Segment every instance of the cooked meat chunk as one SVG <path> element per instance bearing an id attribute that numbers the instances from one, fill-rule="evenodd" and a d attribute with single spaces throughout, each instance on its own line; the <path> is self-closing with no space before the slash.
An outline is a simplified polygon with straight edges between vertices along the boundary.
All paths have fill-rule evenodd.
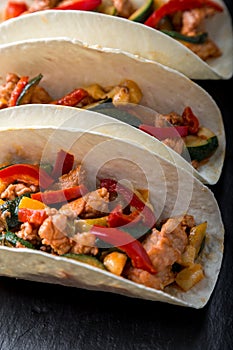
<path id="1" fill-rule="evenodd" d="M 76 228 L 75 229 L 74 212 L 67 210 L 63 210 L 62 212 L 59 210 L 47 208 L 46 212 L 49 216 L 43 223 L 40 227 L 38 231 L 38 235 L 42 240 L 42 244 L 48 247 L 51 247 L 54 252 L 60 255 L 70 252 L 78 254 L 90 254 L 95 255 L 98 253 L 98 249 L 95 245 L 95 236 L 89 232 L 79 233 L 75 232 Z"/>
<path id="2" fill-rule="evenodd" d="M 142 284 L 148 287 L 154 288 L 159 290 L 163 290 L 165 286 L 166 286 L 174 282 L 175 278 L 175 274 L 172 272 L 171 267 L 167 267 L 163 270 L 154 275 L 153 275 L 148 272 L 147 271 L 131 267 L 128 272 L 127 277 L 134 282 Z"/>
<path id="3" fill-rule="evenodd" d="M 80 184 L 83 176 L 83 172 L 81 172 L 81 166 L 77 166 L 76 168 L 72 170 L 67 174 L 61 176 L 57 185 L 59 188 L 63 189 L 75 186 Z"/>
<path id="4" fill-rule="evenodd" d="M 24 101 L 25 105 L 27 103 L 36 104 L 40 103 L 44 104 L 49 103 L 53 100 L 52 99 L 51 97 L 45 89 L 39 86 L 35 86 L 33 90 L 29 100 L 28 101 Z"/>
<path id="5" fill-rule="evenodd" d="M 158 127 L 164 127 L 174 125 L 184 125 L 184 121 L 182 116 L 175 112 L 172 112 L 168 114 L 160 114 L 156 116 L 155 122 L 155 126 Z"/>
<path id="6" fill-rule="evenodd" d="M 84 196 L 62 206 L 60 210 L 62 211 L 68 209 L 72 210 L 75 214 L 81 218 L 92 218 L 97 217 L 102 215 L 108 211 L 109 195 L 109 194 L 106 188 L 100 188 L 100 189 L 88 193 Z"/>
<path id="7" fill-rule="evenodd" d="M 20 78 L 20 77 L 15 74 L 11 73 L 8 73 L 6 77 L 6 83 L 1 85 L 0 88 L 0 109 L 2 108 L 6 108 L 8 105 L 9 100 L 14 89 L 16 85 Z M 53 100 L 52 99 L 48 93 L 46 92 L 44 88 L 38 86 L 34 86 L 34 88 L 30 90 L 30 93 L 26 94 L 24 98 L 23 104 L 34 103 L 49 103 Z"/>
<path id="8" fill-rule="evenodd" d="M 37 187 L 33 185 L 27 185 L 20 183 L 16 184 L 10 184 L 1 194 L 1 198 L 3 199 L 12 200 L 19 196 L 20 196 L 26 193 L 30 193 L 38 191 L 38 187 Z"/>
<path id="9" fill-rule="evenodd" d="M 59 4 L 60 0 L 34 0 L 33 4 L 29 7 L 28 12 L 33 12 L 42 10 L 51 9 L 55 7 Z"/>
<path id="10" fill-rule="evenodd" d="M 68 210 L 71 210 L 77 216 L 81 216 L 85 211 L 85 201 L 83 197 L 82 197 L 63 205 L 60 209 L 61 212 Z"/>
<path id="11" fill-rule="evenodd" d="M 68 236 L 69 229 L 68 220 L 67 216 L 63 214 L 57 213 L 57 214 L 50 216 L 43 222 L 38 231 L 39 236 L 42 240 L 42 244 L 49 246 L 59 255 L 67 253 L 71 248 L 72 242 Z"/>
<path id="12" fill-rule="evenodd" d="M 207 59 L 221 56 L 221 51 L 214 42 L 210 39 L 208 39 L 205 43 L 201 44 L 194 44 L 186 42 L 184 42 L 182 43 L 194 52 L 194 53 L 198 55 L 201 59 L 206 61 Z"/>
<path id="13" fill-rule="evenodd" d="M 0 209 L 0 232 L 2 232 L 6 230 L 7 228 L 7 221 L 6 221 L 11 215 L 9 211 L 5 211 L 2 213 Z"/>
<path id="14" fill-rule="evenodd" d="M 131 267 L 128 273 L 128 278 L 138 283 L 143 284 L 158 289 L 162 289 L 174 280 L 174 274 L 172 271 L 172 266 L 175 262 L 179 261 L 188 243 L 188 239 L 186 229 L 194 226 L 194 222 L 193 217 L 189 215 L 184 215 L 186 216 L 172 218 L 168 219 L 162 226 L 161 231 L 153 229 L 151 234 L 144 240 L 143 245 L 152 262 L 153 265 L 158 273 L 156 275 L 152 275 L 148 272 Z"/>
<path id="15" fill-rule="evenodd" d="M 6 108 L 11 95 L 11 94 L 20 78 L 15 74 L 11 73 L 8 73 L 6 76 L 6 83 L 2 84 L 0 87 L 0 109 L 2 108 Z"/>
<path id="16" fill-rule="evenodd" d="M 173 17 L 173 23 L 178 31 L 185 35 L 190 36 L 194 36 L 200 33 L 205 32 L 204 20 L 208 18 L 213 16 L 216 12 L 213 8 L 205 7 L 200 8 L 196 8 L 189 11 L 185 11 Z M 199 44 L 194 44 L 185 41 L 181 42 L 196 54 L 202 59 L 206 61 L 207 59 L 221 56 L 222 52 L 214 42 L 209 38 L 205 43 Z"/>
<path id="17" fill-rule="evenodd" d="M 33 244 L 39 243 L 41 239 L 40 238 L 38 235 L 38 229 L 34 227 L 30 223 L 26 222 L 22 224 L 19 231 L 16 233 L 18 237 L 19 237 L 25 240 L 29 241 Z"/>
<path id="18" fill-rule="evenodd" d="M 134 9 L 132 4 L 130 0 L 112 0 L 113 2 L 113 4 L 117 11 L 117 13 L 120 17 L 124 17 L 127 18 L 133 13 Z"/>
<path id="19" fill-rule="evenodd" d="M 73 236 L 72 240 L 74 241 L 74 245 L 72 246 L 71 251 L 72 253 L 81 254 L 90 254 L 95 255 L 98 253 L 98 249 L 95 245 L 95 236 L 92 234 L 88 232 L 84 232 L 82 233 L 78 233 Z"/>
<path id="20" fill-rule="evenodd" d="M 180 224 L 184 227 L 190 229 L 195 226 L 195 221 L 193 216 L 191 215 L 186 214 L 185 216 L 184 214 L 184 216 L 180 218 Z"/>
<path id="21" fill-rule="evenodd" d="M 119 104 L 124 103 L 129 103 L 130 101 L 130 96 L 129 91 L 127 87 L 121 87 L 119 86 L 117 90 L 116 88 L 116 93 L 114 95 L 112 99 L 112 103 L 116 106 Z"/>
<path id="22" fill-rule="evenodd" d="M 207 7 L 203 7 L 201 8 L 196 8 L 188 11 L 184 11 L 182 14 L 182 22 L 181 33 L 188 36 L 195 35 L 199 33 L 204 31 L 204 20 L 208 18 L 213 16 L 216 12 L 213 8 Z"/>
<path id="23" fill-rule="evenodd" d="M 168 138 L 162 141 L 163 143 L 172 149 L 179 154 L 182 154 L 184 146 L 184 142 L 182 138 L 181 137 L 177 137 L 175 138 Z"/>

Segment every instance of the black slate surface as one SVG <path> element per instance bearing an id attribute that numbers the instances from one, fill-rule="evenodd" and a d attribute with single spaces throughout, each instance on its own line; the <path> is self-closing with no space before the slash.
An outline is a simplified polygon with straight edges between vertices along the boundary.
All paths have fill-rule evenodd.
<path id="1" fill-rule="evenodd" d="M 76 349 L 87 350 L 132 350 L 226 350 L 233 350 L 233 201 L 233 104 L 232 97 L 233 79 L 222 81 L 197 81 L 202 87 L 208 91 L 218 104 L 223 116 L 227 140 L 226 157 L 222 174 L 218 184 L 210 187 L 215 194 L 219 204 L 225 226 L 225 246 L 223 262 L 218 281 L 214 291 L 207 305 L 202 309 L 198 310 L 180 307 L 162 303 L 133 299 L 108 293 L 89 291 L 72 288 L 0 277 L 0 350 L 72 350 Z M 232 0 L 225 0 L 232 14 L 233 8 Z"/>

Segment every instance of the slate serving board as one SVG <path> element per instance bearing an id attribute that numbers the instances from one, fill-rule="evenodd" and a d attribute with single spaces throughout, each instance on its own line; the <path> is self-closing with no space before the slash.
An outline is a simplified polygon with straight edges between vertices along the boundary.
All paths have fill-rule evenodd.
<path id="1" fill-rule="evenodd" d="M 212 95 L 221 110 L 223 116 L 227 140 L 226 157 L 221 177 L 217 185 L 210 187 L 216 195 L 221 211 L 226 230 L 225 237 L 225 249 L 222 267 L 216 287 L 208 304 L 202 309 L 198 310 L 161 303 L 129 298 L 109 293 L 90 291 L 67 287 L 0 277 L 0 350 L 93 350 L 105 349 L 118 350 L 203 350 L 233 350 L 233 204 L 233 103 L 230 97 L 233 86 L 233 79 L 216 81 L 196 81 Z M 232 0 L 225 0 L 226 4 L 233 14 Z"/>

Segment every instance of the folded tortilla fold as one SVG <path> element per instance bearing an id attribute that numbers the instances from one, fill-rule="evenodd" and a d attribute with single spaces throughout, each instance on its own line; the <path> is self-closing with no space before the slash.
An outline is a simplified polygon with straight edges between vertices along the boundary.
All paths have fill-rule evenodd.
<path id="1" fill-rule="evenodd" d="M 172 155 L 173 162 L 189 171 L 206 184 L 216 184 L 221 174 L 225 153 L 225 137 L 224 126 L 221 113 L 217 105 L 211 96 L 197 84 L 185 76 L 156 62 L 144 59 L 135 58 L 135 56 L 119 50 L 107 49 L 101 49 L 87 46 L 76 40 L 56 39 L 41 39 L 1 46 L 0 65 L 0 83 L 3 83 L 7 73 L 15 73 L 21 76 L 28 75 L 31 79 L 41 73 L 43 77 L 40 85 L 45 88 L 54 99 L 58 99 L 74 89 L 87 86 L 96 83 L 104 87 L 116 85 L 125 79 L 133 80 L 140 88 L 143 96 L 139 107 L 146 107 L 163 114 L 174 111 L 181 114 L 186 106 L 191 107 L 194 113 L 198 117 L 200 124 L 210 129 L 218 137 L 219 147 L 209 161 L 196 170 L 178 154 L 174 151 L 168 151 L 154 138 L 141 134 L 135 134 L 136 130 L 131 129 L 127 135 L 121 137 L 127 137 L 132 140 L 136 136 L 135 142 L 142 144 L 153 141 L 152 148 L 153 152 L 161 152 L 165 158 Z M 0 127 L 2 122 L 1 114 L 10 112 L 10 108 L 0 110 Z M 118 129 L 112 129 L 112 133 L 120 137 Z"/>
<path id="2" fill-rule="evenodd" d="M 142 24 L 118 17 L 89 11 L 68 11 L 46 10 L 20 16 L 1 23 L 0 28 L 0 45 L 32 39 L 63 38 L 77 39 L 89 45 L 97 45 L 100 47 L 118 49 L 128 52 L 137 56 L 153 60 L 179 71 L 192 79 L 229 79 L 233 73 L 233 32 L 231 18 L 228 8 L 222 0 L 215 0 L 223 6 L 224 11 L 216 14 L 213 18 L 206 20 L 206 27 L 210 37 L 215 42 L 222 52 L 221 56 L 217 58 L 211 58 L 205 62 L 189 49 L 181 43 L 158 30 L 146 26 Z M 5 8 L 6 2 L 2 0 L 0 6 L 0 10 Z M 26 31 L 25 28 L 31 28 Z"/>
<path id="3" fill-rule="evenodd" d="M 54 162 L 57 153 L 61 148 L 75 154 L 76 159 L 81 161 L 87 172 L 88 181 L 95 181 L 97 176 L 104 176 L 127 179 L 137 188 L 145 188 L 149 190 L 151 202 L 155 210 L 155 215 L 159 221 L 165 218 L 186 213 L 194 216 L 197 223 L 207 221 L 208 227 L 205 246 L 197 260 L 204 267 L 205 278 L 190 290 L 184 293 L 173 287 L 167 287 L 164 292 L 143 286 L 86 264 L 46 253 L 25 248 L 11 248 L 0 245 L 0 275 L 49 283 L 54 283 L 93 290 L 113 292 L 131 297 L 163 302 L 194 308 L 201 308 L 207 303 L 214 289 L 219 273 L 223 256 L 224 228 L 217 202 L 212 192 L 201 182 L 185 170 L 164 159 L 160 155 L 130 141 L 125 141 L 108 133 L 104 134 L 98 131 L 97 122 L 102 128 L 110 126 L 114 123 L 116 127 L 124 124 L 106 117 L 106 120 L 94 112 L 59 106 L 49 105 L 29 105 L 9 108 L 9 113 L 4 113 L 4 123 L 0 129 L 1 147 L 1 162 L 16 162 L 22 158 L 26 161 L 37 162 Z M 8 128 L 6 121 L 8 116 Z"/>

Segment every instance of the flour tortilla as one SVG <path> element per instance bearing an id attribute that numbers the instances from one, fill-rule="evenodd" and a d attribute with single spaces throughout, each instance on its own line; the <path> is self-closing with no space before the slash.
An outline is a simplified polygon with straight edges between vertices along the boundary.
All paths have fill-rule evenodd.
<path id="1" fill-rule="evenodd" d="M 9 161 L 16 162 L 22 157 L 25 161 L 54 163 L 57 151 L 62 148 L 75 154 L 75 158 L 81 161 L 87 172 L 87 181 L 95 183 L 96 175 L 128 180 L 136 188 L 147 188 L 150 193 L 150 200 L 155 210 L 155 214 L 158 221 L 162 219 L 187 212 L 195 217 L 196 223 L 207 221 L 208 225 L 205 248 L 200 255 L 199 261 L 203 266 L 205 273 L 205 278 L 188 292 L 180 292 L 177 288 L 169 287 L 164 292 L 143 286 L 88 265 L 62 257 L 53 256 L 44 252 L 21 248 L 11 248 L 0 246 L 0 275 L 30 280 L 101 291 L 111 292 L 131 297 L 163 302 L 194 308 L 202 308 L 208 301 L 214 289 L 222 262 L 224 238 L 224 229 L 218 205 L 212 192 L 197 179 L 188 172 L 178 167 L 156 154 L 144 148 L 129 141 L 124 141 L 116 137 L 101 134 L 95 127 L 95 123 L 101 122 L 101 116 L 93 112 L 52 105 L 31 105 L 25 106 L 13 107 L 8 115 L 8 128 L 3 126 L 0 130 L 1 146 L 1 162 Z M 103 124 L 106 128 L 113 123 L 122 124 L 115 121 L 104 120 Z M 8 113 L 4 113 L 4 120 Z M 95 122 L 91 120 L 96 118 Z"/>
<path id="2" fill-rule="evenodd" d="M 77 39 L 89 45 L 97 45 L 101 47 L 118 49 L 129 52 L 134 55 L 156 61 L 181 72 L 192 79 L 229 79 L 233 73 L 233 34 L 231 18 L 229 11 L 222 0 L 215 0 L 224 7 L 223 13 L 218 13 L 212 18 L 206 21 L 206 25 L 209 35 L 222 51 L 222 56 L 217 58 L 210 59 L 205 62 L 182 44 L 161 32 L 147 26 L 121 18 L 89 11 L 68 11 L 46 10 L 22 16 L 3 22 L 0 26 L 0 45 L 25 40 L 54 37 Z M 1 0 L 0 11 L 5 7 L 7 0 Z M 136 3 L 138 7 L 144 1 L 142 0 Z"/>
<path id="3" fill-rule="evenodd" d="M 76 40 L 60 39 L 40 39 L 1 46 L 0 63 L 0 83 L 4 81 L 6 74 L 10 72 L 22 75 L 27 75 L 32 78 L 42 72 L 43 76 L 41 84 L 55 100 L 78 87 L 84 87 L 94 83 L 104 86 L 118 85 L 122 79 L 130 79 L 136 82 L 144 94 L 140 105 L 164 114 L 173 111 L 181 114 L 186 106 L 190 106 L 202 125 L 210 129 L 218 136 L 219 146 L 217 150 L 207 163 L 196 170 L 178 154 L 172 150 L 173 160 L 192 173 L 205 183 L 214 185 L 218 180 L 221 174 L 225 153 L 225 133 L 221 113 L 217 105 L 210 95 L 198 85 L 183 75 L 156 62 L 138 58 L 128 53 L 124 53 L 119 50 L 107 49 L 98 49 L 94 47 L 88 47 Z M 151 143 L 152 151 L 161 152 L 161 146 L 164 150 L 163 155 L 166 157 L 168 147 L 163 147 L 160 142 L 150 136 L 143 133 L 135 134 L 136 130 L 131 129 L 128 134 L 123 136 L 132 140 L 135 135 L 139 135 L 133 140 L 143 145 L 147 140 Z M 117 128 L 111 132 L 120 136 Z M 0 115 L 4 110 L 0 110 Z"/>

